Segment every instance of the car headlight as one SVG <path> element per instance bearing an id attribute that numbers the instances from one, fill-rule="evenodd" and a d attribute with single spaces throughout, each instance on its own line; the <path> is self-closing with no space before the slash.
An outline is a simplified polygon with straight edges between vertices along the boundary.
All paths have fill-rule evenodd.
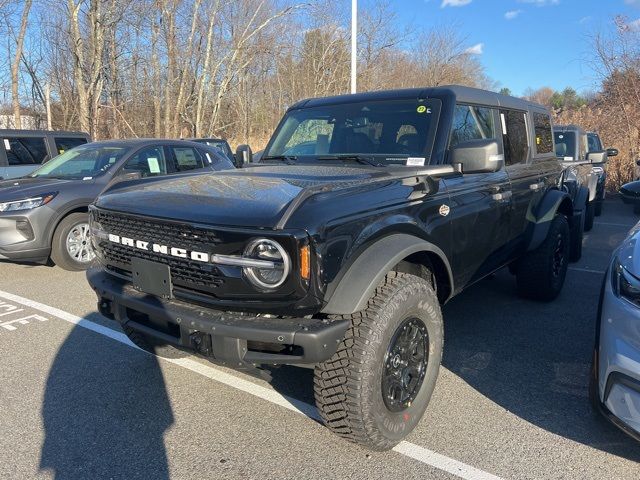
<path id="1" fill-rule="evenodd" d="M 48 203 L 55 197 L 57 193 L 49 193 L 36 197 L 28 198 L 23 200 L 13 201 L 0 203 L 0 212 L 18 211 L 25 210 L 30 210 L 39 207 Z"/>
<path id="2" fill-rule="evenodd" d="M 616 259 L 613 265 L 612 272 L 612 288 L 615 295 L 628 301 L 636 306 L 640 306 L 640 280 L 626 270 L 617 259 Z"/>
<path id="3" fill-rule="evenodd" d="M 245 266 L 243 270 L 246 276 L 253 285 L 259 289 L 264 290 L 272 290 L 282 285 L 286 280 L 291 268 L 291 262 L 289 257 L 284 248 L 278 242 L 268 239 L 260 238 L 251 241 L 247 246 L 244 252 L 244 259 L 252 262 L 252 266 Z"/>

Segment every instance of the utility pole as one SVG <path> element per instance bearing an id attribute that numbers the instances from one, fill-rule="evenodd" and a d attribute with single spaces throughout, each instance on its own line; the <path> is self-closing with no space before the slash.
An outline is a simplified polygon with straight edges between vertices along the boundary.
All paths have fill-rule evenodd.
<path id="1" fill-rule="evenodd" d="M 352 94 L 356 93 L 357 89 L 357 20 L 357 0 L 352 0 L 351 29 L 351 92 Z"/>

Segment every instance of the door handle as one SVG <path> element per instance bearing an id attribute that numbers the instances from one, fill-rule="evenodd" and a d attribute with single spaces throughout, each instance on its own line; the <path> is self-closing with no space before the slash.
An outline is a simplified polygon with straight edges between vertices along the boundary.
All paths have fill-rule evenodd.
<path id="1" fill-rule="evenodd" d="M 539 183 L 530 184 L 529 187 L 530 190 L 537 191 L 544 187 L 544 182 L 537 182 Z"/>
<path id="2" fill-rule="evenodd" d="M 498 193 L 492 194 L 492 198 L 497 201 L 501 201 L 506 200 L 511 198 L 513 194 L 511 190 L 507 190 L 509 191 L 505 191 Z"/>

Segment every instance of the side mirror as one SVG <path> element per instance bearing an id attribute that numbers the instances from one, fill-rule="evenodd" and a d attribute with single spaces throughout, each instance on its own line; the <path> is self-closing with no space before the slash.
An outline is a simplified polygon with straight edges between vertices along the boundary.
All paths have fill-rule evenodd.
<path id="1" fill-rule="evenodd" d="M 606 163 L 608 159 L 607 153 L 606 151 L 603 151 L 599 152 L 589 152 L 587 155 L 587 161 L 594 164 L 599 163 Z"/>
<path id="2" fill-rule="evenodd" d="M 637 161 L 635 162 L 637 166 L 640 166 L 640 159 L 637 159 L 639 160 L 635 160 Z"/>
<path id="3" fill-rule="evenodd" d="M 618 149 L 614 148 L 607 148 L 606 151 L 608 157 L 614 157 L 618 155 L 619 153 Z"/>
<path id="4" fill-rule="evenodd" d="M 246 164 L 253 162 L 253 156 L 252 151 L 249 145 L 243 144 L 237 147 L 234 161 L 234 165 L 238 168 L 242 168 Z"/>
<path id="5" fill-rule="evenodd" d="M 452 149 L 452 164 L 460 164 L 462 168 L 462 173 L 489 173 L 498 171 L 504 167 L 504 155 L 500 154 L 497 141 L 492 139 L 470 141 L 459 144 Z"/>

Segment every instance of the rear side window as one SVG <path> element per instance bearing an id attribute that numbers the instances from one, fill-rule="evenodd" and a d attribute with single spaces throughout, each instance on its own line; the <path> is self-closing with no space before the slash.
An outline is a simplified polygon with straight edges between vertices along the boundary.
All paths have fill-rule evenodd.
<path id="1" fill-rule="evenodd" d="M 492 139 L 496 138 L 496 131 L 494 119 L 493 109 L 487 107 L 483 107 L 464 105 L 456 105 L 455 109 L 450 141 L 450 146 L 452 147 L 468 141 L 486 139 Z"/>
<path id="2" fill-rule="evenodd" d="M 501 110 L 500 115 L 502 127 L 505 161 L 506 166 L 527 162 L 529 149 L 529 145 L 526 118 L 526 113 L 509 110 Z"/>
<path id="3" fill-rule="evenodd" d="M 176 172 L 181 172 L 203 168 L 204 166 L 202 157 L 196 148 L 188 146 L 170 146 L 174 156 L 175 162 L 174 168 Z"/>
<path id="4" fill-rule="evenodd" d="M 46 160 L 48 155 L 44 138 L 32 137 L 3 137 L 3 145 L 7 156 L 8 164 L 11 166 L 39 164 Z"/>
<path id="5" fill-rule="evenodd" d="M 167 166 L 163 147 L 159 146 L 157 147 L 147 147 L 138 152 L 135 156 L 128 160 L 124 167 L 125 172 L 140 172 L 142 177 L 165 175 L 167 174 Z"/>
<path id="6" fill-rule="evenodd" d="M 545 154 L 553 152 L 553 136 L 551 126 L 551 121 L 549 115 L 536 112 L 534 112 L 533 115 L 536 143 L 536 150 L 537 154 Z"/>
<path id="7" fill-rule="evenodd" d="M 70 149 L 80 145 L 86 144 L 87 142 L 86 138 L 76 137 L 54 137 L 54 141 L 56 146 L 56 150 L 57 154 L 61 154 Z"/>

